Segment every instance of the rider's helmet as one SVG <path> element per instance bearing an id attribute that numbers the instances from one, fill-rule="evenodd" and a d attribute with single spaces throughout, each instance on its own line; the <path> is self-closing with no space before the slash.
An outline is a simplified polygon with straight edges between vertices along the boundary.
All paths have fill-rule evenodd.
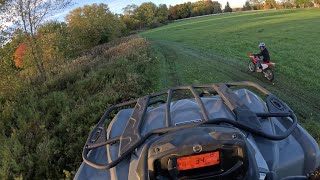
<path id="1" fill-rule="evenodd" d="M 266 44 L 264 43 L 260 43 L 259 46 L 259 48 L 263 47 L 264 49 L 266 46 Z"/>

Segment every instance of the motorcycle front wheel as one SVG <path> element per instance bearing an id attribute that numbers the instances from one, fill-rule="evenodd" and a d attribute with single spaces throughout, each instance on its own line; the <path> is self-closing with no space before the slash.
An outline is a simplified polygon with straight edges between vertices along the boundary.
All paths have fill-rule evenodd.
<path id="1" fill-rule="evenodd" d="M 256 66 L 251 59 L 248 64 L 248 68 L 250 72 L 255 72 L 256 68 Z"/>

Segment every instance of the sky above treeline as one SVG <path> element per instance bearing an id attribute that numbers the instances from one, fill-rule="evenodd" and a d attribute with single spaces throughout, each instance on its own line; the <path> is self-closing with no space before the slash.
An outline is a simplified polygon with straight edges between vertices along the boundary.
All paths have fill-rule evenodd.
<path id="1" fill-rule="evenodd" d="M 110 9 L 113 13 L 122 13 L 122 9 L 128 5 L 131 4 L 141 5 L 144 2 L 152 2 L 158 5 L 158 4 L 162 4 L 173 5 L 180 4 L 186 2 L 195 2 L 198 0 L 76 0 L 78 1 L 74 1 L 74 5 L 65 10 L 64 12 L 58 13 L 51 18 L 63 21 L 65 16 L 72 10 L 78 7 L 82 7 L 82 6 L 91 4 L 96 3 L 103 3 L 108 4 L 108 5 Z M 246 0 L 219 0 L 217 1 L 222 4 L 223 9 L 225 5 L 227 1 L 228 1 L 231 7 L 233 8 L 238 7 L 242 7 Z"/>

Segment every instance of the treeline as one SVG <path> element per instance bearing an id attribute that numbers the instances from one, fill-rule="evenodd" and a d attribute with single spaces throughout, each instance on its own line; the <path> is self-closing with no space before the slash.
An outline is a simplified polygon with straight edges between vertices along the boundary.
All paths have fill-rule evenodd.
<path id="1" fill-rule="evenodd" d="M 151 28 L 157 27 L 166 24 L 171 21 L 174 20 L 203 15 L 218 13 L 222 12 L 221 8 L 221 4 L 216 1 L 206 0 L 202 0 L 193 3 L 189 2 L 173 6 L 169 6 L 169 8 L 164 4 L 157 5 L 151 2 L 143 3 L 139 6 L 134 4 L 126 6 L 123 10 L 123 14 L 119 16 L 125 24 L 129 31 L 132 31 L 140 29 Z M 230 7 L 229 10 L 233 11 Z"/>
<path id="2" fill-rule="evenodd" d="M 197 16 L 213 14 L 222 13 L 221 4 L 217 1 L 206 0 L 202 0 L 193 3 L 189 2 L 183 4 L 179 4 L 174 6 L 170 6 L 169 9 L 169 20 L 174 20 Z M 225 8 L 229 13 L 230 11 L 230 7 L 228 3 L 227 6 L 229 6 L 229 8 Z"/>
<path id="3" fill-rule="evenodd" d="M 128 30 L 130 31 L 139 30 L 137 29 L 152 28 L 157 27 L 161 25 L 169 23 L 168 22 L 168 16 L 169 14 L 167 5 L 163 4 L 157 5 L 151 2 L 145 2 L 147 3 L 143 3 L 139 6 L 135 5 L 136 4 L 129 5 L 124 8 L 123 9 L 123 14 L 120 15 L 120 19 L 125 23 Z"/>
<path id="4" fill-rule="evenodd" d="M 319 7 L 320 5 L 320 0 L 282 0 L 278 1 L 274 0 L 247 0 L 245 4 L 241 10 L 245 11 L 249 10 L 253 10 L 272 9 L 282 9 L 287 8 L 285 9 L 292 8 L 302 8 L 315 7 Z"/>
<path id="5" fill-rule="evenodd" d="M 121 16 L 122 21 L 124 22 L 129 30 L 135 30 L 147 28 L 152 28 L 160 26 L 166 24 L 171 21 L 181 19 L 192 17 L 212 14 L 216 14 L 224 12 L 241 11 L 254 10 L 271 9 L 278 8 L 276 9 L 291 8 L 304 8 L 309 7 L 320 6 L 320 0 L 282 0 L 278 1 L 274 0 L 247 0 L 243 6 L 243 8 L 231 8 L 229 2 L 227 2 L 223 10 L 221 5 L 218 1 L 206 0 L 200 0 L 196 2 L 188 2 L 168 7 L 164 4 L 157 5 L 151 2 L 144 3 L 139 6 L 133 4 L 128 6 L 123 9 L 123 13 Z"/>
<path id="6" fill-rule="evenodd" d="M 215 14 L 225 12 L 233 12 L 228 2 L 223 12 L 221 5 L 218 1 L 206 0 L 200 0 L 193 3 L 189 2 L 181 4 L 178 4 L 174 6 L 169 6 L 169 8 L 164 4 L 157 5 L 151 2 L 143 3 L 139 6 L 133 4 L 126 6 L 123 10 L 123 14 L 120 16 L 122 21 L 124 22 L 129 30 L 136 30 L 146 28 L 152 28 L 160 26 L 166 24 L 171 21 L 174 20 L 204 15 Z"/>

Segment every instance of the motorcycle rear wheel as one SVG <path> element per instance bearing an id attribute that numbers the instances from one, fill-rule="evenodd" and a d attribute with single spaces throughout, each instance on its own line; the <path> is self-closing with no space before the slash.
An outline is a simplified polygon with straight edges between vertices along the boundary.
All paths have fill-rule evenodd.
<path id="1" fill-rule="evenodd" d="M 265 77 L 268 79 L 266 80 L 273 81 L 274 79 L 274 73 L 272 69 L 269 68 L 264 71 Z"/>

